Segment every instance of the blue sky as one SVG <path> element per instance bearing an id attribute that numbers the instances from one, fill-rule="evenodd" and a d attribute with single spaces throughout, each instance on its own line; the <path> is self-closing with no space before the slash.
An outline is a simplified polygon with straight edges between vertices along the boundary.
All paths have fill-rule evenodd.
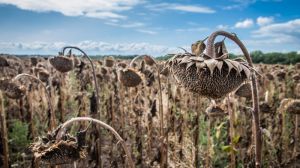
<path id="1" fill-rule="evenodd" d="M 59 49 L 66 45 L 75 45 L 84 49 L 91 54 L 140 54 L 163 55 L 167 53 L 181 52 L 177 47 L 182 47 L 190 50 L 190 44 L 207 36 L 215 30 L 224 30 L 236 33 L 245 44 L 250 51 L 259 50 L 266 52 L 278 51 L 279 52 L 300 51 L 300 14 L 299 10 L 300 0 L 290 0 L 66 0 L 62 1 L 56 0 L 0 0 L 0 53 L 29 54 L 56 54 Z M 240 53 L 237 47 L 228 40 L 228 49 L 234 53 Z"/>

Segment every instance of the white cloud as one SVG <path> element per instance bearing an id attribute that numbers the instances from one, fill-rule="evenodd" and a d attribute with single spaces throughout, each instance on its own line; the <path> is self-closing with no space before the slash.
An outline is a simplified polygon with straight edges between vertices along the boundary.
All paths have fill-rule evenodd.
<path id="1" fill-rule="evenodd" d="M 71 45 L 76 46 L 84 50 L 89 54 L 124 54 L 122 55 L 129 54 L 149 54 L 157 56 L 162 55 L 169 53 L 175 53 L 179 51 L 177 47 L 170 47 L 162 45 L 151 44 L 147 43 L 112 43 L 93 41 L 82 41 L 77 43 L 71 43 L 71 44 L 63 42 L 34 42 L 30 43 L 8 42 L 0 42 L 0 49 L 2 52 L 17 53 L 31 53 L 38 54 L 42 53 L 51 54 L 51 53 L 56 54 L 63 47 L 67 45 Z"/>
<path id="2" fill-rule="evenodd" d="M 58 12 L 64 15 L 69 16 L 83 16 L 104 19 L 123 19 L 127 17 L 117 13 L 124 11 L 132 9 L 136 5 L 144 2 L 140 0 L 66 0 L 62 1 L 54 0 L 0 0 L 0 4 L 5 4 L 14 5 L 21 9 L 34 11 L 41 12 Z"/>
<path id="3" fill-rule="evenodd" d="M 136 31 L 143 33 L 153 35 L 157 34 L 157 32 L 155 31 L 147 30 L 143 29 L 139 29 Z"/>
<path id="4" fill-rule="evenodd" d="M 151 10 L 159 11 L 168 10 L 173 10 L 186 12 L 197 13 L 205 13 L 209 14 L 217 12 L 216 11 L 208 7 L 196 5 L 185 5 L 173 3 L 161 3 L 157 4 L 154 4 L 146 6 Z"/>
<path id="5" fill-rule="evenodd" d="M 118 19 L 124 19 L 127 17 L 125 16 L 110 12 L 90 12 L 85 15 L 85 16 L 93 18 L 97 18 L 102 19 L 110 18 L 115 19 L 113 22 L 117 21 L 115 20 Z"/>
<path id="6" fill-rule="evenodd" d="M 275 37 L 279 35 L 281 36 L 282 35 L 298 37 L 300 36 L 300 19 L 294 19 L 296 20 L 291 20 L 287 22 L 280 23 L 276 23 L 260 27 L 258 30 L 253 32 L 255 36 L 264 37 Z"/>
<path id="7" fill-rule="evenodd" d="M 256 3 L 256 2 L 260 2 L 258 1 L 266 3 L 271 2 L 280 2 L 283 0 L 230 0 L 234 2 L 234 4 L 231 4 L 223 7 L 224 10 L 234 10 L 236 9 L 241 10 L 248 7 L 249 6 Z"/>
<path id="8" fill-rule="evenodd" d="M 244 21 L 238 22 L 236 23 L 234 27 L 237 28 L 251 28 L 249 27 L 253 26 L 254 23 L 252 19 L 245 19 Z"/>
<path id="9" fill-rule="evenodd" d="M 273 17 L 265 17 L 259 16 L 256 21 L 256 22 L 259 26 L 263 26 L 273 23 L 274 19 Z"/>
<path id="10" fill-rule="evenodd" d="M 262 26 L 257 30 L 252 32 L 252 38 L 247 40 L 245 40 L 245 43 L 250 46 L 257 49 L 261 49 L 268 48 L 268 51 L 277 51 L 290 50 L 288 51 L 295 50 L 299 50 L 300 36 L 300 19 L 294 19 L 296 20 L 291 20 L 286 22 L 278 23 L 272 23 L 268 25 Z"/>
<path id="11" fill-rule="evenodd" d="M 221 24 L 216 27 L 216 28 L 220 30 L 225 30 L 229 29 L 229 26 L 227 25 L 223 25 Z"/>

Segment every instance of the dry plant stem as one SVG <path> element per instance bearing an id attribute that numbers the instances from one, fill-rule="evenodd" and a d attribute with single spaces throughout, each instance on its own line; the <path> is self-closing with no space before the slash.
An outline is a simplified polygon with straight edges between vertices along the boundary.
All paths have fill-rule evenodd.
<path id="1" fill-rule="evenodd" d="M 4 101 L 2 96 L 2 92 L 0 92 L 0 124 L 1 132 L 0 132 L 2 136 L 3 152 L 3 168 L 9 168 L 9 154 L 8 141 L 8 137 L 6 123 L 6 117 L 4 109 Z"/>
<path id="2" fill-rule="evenodd" d="M 99 119 L 101 119 L 100 103 L 99 99 L 100 99 L 99 93 L 100 93 L 98 84 L 96 76 L 95 68 L 93 63 L 91 59 L 84 51 L 77 47 L 73 46 L 67 46 L 63 48 L 61 53 L 62 53 L 63 56 L 64 54 L 66 49 L 75 49 L 79 51 L 83 54 L 83 57 L 86 57 L 90 63 L 92 68 L 92 71 L 93 75 L 96 94 L 96 103 L 97 107 L 96 108 L 99 114 L 97 115 L 99 115 Z M 99 160 L 100 167 L 102 167 L 102 161 L 101 157 L 102 153 L 102 144 L 100 143 L 98 148 L 100 157 Z M 101 138 L 102 140 L 101 136 L 101 132 L 100 131 L 100 136 L 98 137 L 100 142 L 102 141 Z"/>
<path id="3" fill-rule="evenodd" d="M 200 123 L 199 125 L 200 115 L 200 105 L 201 103 L 200 98 L 198 95 L 196 98 L 197 105 L 196 108 L 197 115 L 196 113 L 196 127 L 194 135 L 195 135 L 194 140 L 195 150 L 196 148 L 195 155 L 195 167 L 198 168 L 200 167 L 199 154 L 199 135 L 200 127 L 199 129 Z"/>
<path id="4" fill-rule="evenodd" d="M 230 118 L 229 117 L 230 121 L 229 119 L 230 127 L 230 142 L 233 149 L 235 146 L 233 143 L 233 139 L 235 135 L 233 134 L 235 134 L 234 131 L 234 122 L 235 118 L 233 110 L 231 107 L 230 100 L 230 95 L 228 95 L 227 98 L 227 103 L 229 116 Z M 236 167 L 235 162 L 236 162 L 235 159 L 235 155 L 233 150 L 232 150 L 230 154 L 231 160 L 230 164 L 230 168 L 234 168 Z"/>
<path id="5" fill-rule="evenodd" d="M 262 167 L 261 163 L 262 157 L 261 159 L 262 139 L 260 128 L 259 113 L 259 107 L 258 90 L 255 72 L 252 69 L 251 81 L 252 79 L 252 91 L 253 107 L 252 111 L 254 126 L 254 131 L 253 131 L 255 139 L 255 154 L 256 168 Z M 239 46 L 243 53 L 249 65 L 249 66 L 253 68 L 253 63 L 249 53 L 243 43 L 238 39 L 236 35 L 223 31 L 216 31 L 209 36 L 207 43 L 207 55 L 212 56 L 210 57 L 215 57 L 214 48 L 214 44 L 215 38 L 219 35 L 225 36 L 233 41 Z"/>
<path id="6" fill-rule="evenodd" d="M 55 126 L 56 126 L 55 115 L 53 108 L 51 99 L 50 94 L 47 89 L 46 85 L 39 79 L 36 77 L 35 76 L 23 73 L 21 74 L 20 74 L 14 77 L 13 80 L 17 80 L 21 78 L 30 78 L 30 79 L 38 82 L 39 83 L 41 84 L 44 89 L 46 93 L 46 96 L 48 104 L 50 111 L 50 131 L 54 130 Z"/>
<path id="7" fill-rule="evenodd" d="M 156 71 L 157 71 L 158 82 L 159 86 L 159 106 L 160 124 L 160 129 L 161 147 L 161 155 L 162 153 L 161 162 L 161 167 L 167 167 L 167 155 L 168 151 L 163 149 L 165 148 L 165 138 L 166 137 L 164 133 L 164 119 L 163 112 L 162 95 L 162 89 L 161 84 L 160 73 L 158 65 L 154 58 L 150 56 L 154 61 Z M 131 61 L 129 66 L 132 67 L 134 62 L 138 59 L 144 57 L 144 55 L 141 55 L 136 57 Z M 166 153 L 164 152 L 165 150 L 166 152 Z M 167 143 L 166 145 L 168 145 Z"/>
<path id="8" fill-rule="evenodd" d="M 119 144 L 120 142 L 125 152 L 128 159 L 129 167 L 131 168 L 135 168 L 135 166 L 132 159 L 131 154 L 125 142 L 119 134 L 110 126 L 103 122 L 99 120 L 88 117 L 76 117 L 69 120 L 62 124 L 62 125 L 57 135 L 56 139 L 59 140 L 60 140 L 62 136 L 65 132 L 66 128 L 70 126 L 73 122 L 88 121 L 93 122 L 100 125 L 102 127 L 109 130 L 115 136 L 118 141 Z"/>
<path id="9" fill-rule="evenodd" d="M 296 114 L 295 119 L 295 125 L 294 140 L 294 145 L 293 154 L 293 158 L 296 157 L 297 153 L 297 151 L 299 143 L 299 130 L 300 132 L 299 127 L 299 119 L 300 115 L 298 114 Z"/>

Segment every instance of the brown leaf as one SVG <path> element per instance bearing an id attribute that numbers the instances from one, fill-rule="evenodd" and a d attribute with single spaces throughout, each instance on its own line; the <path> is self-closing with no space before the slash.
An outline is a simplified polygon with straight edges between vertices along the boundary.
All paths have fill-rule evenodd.
<path id="1" fill-rule="evenodd" d="M 223 61 L 218 61 L 217 66 L 217 67 L 219 70 L 221 72 L 223 64 Z"/>
<path id="2" fill-rule="evenodd" d="M 191 66 L 195 64 L 195 62 L 189 62 L 188 64 L 187 62 L 186 70 L 191 67 Z"/>
<path id="3" fill-rule="evenodd" d="M 184 63 L 188 63 L 191 62 L 190 57 L 188 56 L 183 57 L 181 60 L 180 58 L 179 65 Z"/>
<path id="4" fill-rule="evenodd" d="M 203 62 L 204 60 L 204 58 L 202 57 L 190 57 L 190 59 L 194 61 Z"/>
<path id="5" fill-rule="evenodd" d="M 230 61 L 228 60 L 230 59 L 225 59 L 224 61 L 228 66 L 228 74 L 227 74 L 228 76 L 230 72 L 234 67 Z"/>
<path id="6" fill-rule="evenodd" d="M 209 59 L 204 61 L 209 69 L 211 74 L 212 76 L 214 71 L 214 70 L 217 65 L 218 61 L 214 59 Z"/>
<path id="7" fill-rule="evenodd" d="M 228 52 L 225 45 L 224 40 L 223 40 L 219 42 L 216 42 L 214 45 L 215 49 L 215 53 L 217 58 L 223 56 L 224 54 L 229 54 L 228 53 Z M 227 59 L 228 57 L 228 55 L 227 55 Z"/>
<path id="8" fill-rule="evenodd" d="M 241 66 L 243 70 L 244 71 L 246 76 L 247 76 L 248 80 L 250 78 L 251 72 L 249 68 L 243 64 L 241 64 Z"/>

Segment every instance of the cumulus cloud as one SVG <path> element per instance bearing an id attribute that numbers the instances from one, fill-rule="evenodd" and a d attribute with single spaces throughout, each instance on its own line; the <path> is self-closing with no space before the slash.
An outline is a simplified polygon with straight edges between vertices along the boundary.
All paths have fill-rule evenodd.
<path id="1" fill-rule="evenodd" d="M 257 37 L 271 37 L 288 36 L 298 38 L 300 38 L 300 19 L 294 19 L 296 20 L 291 20 L 286 22 L 280 23 L 275 23 L 260 27 L 259 29 L 253 32 L 254 36 Z"/>
<path id="2" fill-rule="evenodd" d="M 269 24 L 273 23 L 274 19 L 273 17 L 265 17 L 259 16 L 256 21 L 256 23 L 260 26 L 268 25 Z"/>
<path id="3" fill-rule="evenodd" d="M 47 53 L 47 54 L 51 53 L 56 54 L 63 46 L 70 45 L 77 46 L 87 51 L 88 53 L 93 54 L 147 54 L 156 55 L 154 56 L 163 55 L 169 53 L 175 53 L 179 51 L 179 48 L 171 47 L 160 45 L 145 43 L 111 43 L 95 41 L 82 41 L 77 43 L 71 43 L 73 44 L 62 42 L 34 42 L 30 43 L 10 42 L 0 42 L 0 48 L 2 52 L 19 53 Z"/>
<path id="4" fill-rule="evenodd" d="M 146 6 L 151 10 L 159 11 L 166 10 L 173 10 L 186 12 L 197 13 L 205 13 L 209 14 L 217 12 L 216 11 L 208 7 L 196 5 L 185 5 L 174 3 L 161 3 L 157 4 L 154 4 Z"/>
<path id="5" fill-rule="evenodd" d="M 40 12 L 47 12 L 51 11 L 54 12 L 58 12 L 64 15 L 69 16 L 83 16 L 104 19 L 123 19 L 127 17 L 117 13 L 131 9 L 135 6 L 143 2 L 144 1 L 138 0 L 66 0 L 62 1 L 52 0 L 36 0 L 32 1 L 26 0 L 0 0 L 0 4 L 14 5 L 19 8 L 24 10 L 28 10 Z"/>
<path id="6" fill-rule="evenodd" d="M 276 50 L 277 49 L 288 48 L 286 47 L 293 48 L 299 48 L 300 38 L 300 19 L 294 19 L 296 20 L 291 20 L 286 22 L 278 23 L 273 23 L 268 25 L 262 26 L 257 30 L 252 32 L 252 39 L 247 41 L 249 45 L 254 46 L 261 47 L 265 47 L 269 46 Z"/>
<path id="7" fill-rule="evenodd" d="M 234 27 L 237 28 L 248 28 L 252 27 L 254 23 L 252 19 L 246 19 L 243 21 L 237 22 Z"/>

